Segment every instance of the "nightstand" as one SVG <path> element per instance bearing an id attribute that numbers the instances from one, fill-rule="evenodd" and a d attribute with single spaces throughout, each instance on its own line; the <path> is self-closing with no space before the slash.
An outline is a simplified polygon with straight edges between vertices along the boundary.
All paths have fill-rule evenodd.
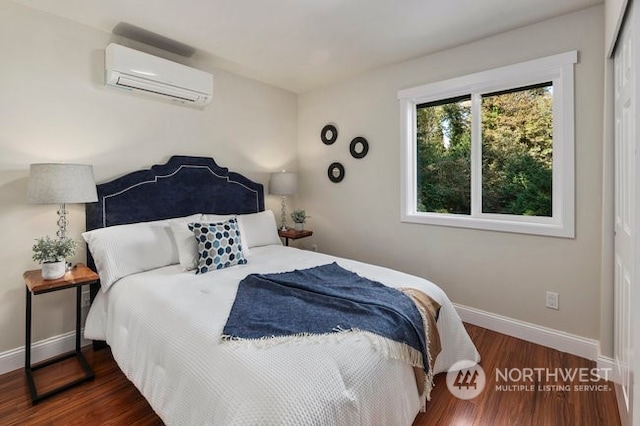
<path id="1" fill-rule="evenodd" d="M 289 239 L 296 240 L 296 239 L 305 238 L 313 235 L 313 231 L 308 230 L 304 230 L 298 231 L 289 227 L 287 230 L 283 230 L 279 229 L 278 233 L 281 238 L 285 238 L 285 245 L 288 246 L 289 244 Z"/>
<path id="2" fill-rule="evenodd" d="M 76 264 L 62 278 L 54 280 L 43 280 L 40 270 L 26 271 L 23 275 L 26 288 L 25 371 L 27 378 L 32 403 L 36 404 L 43 399 L 54 395 L 65 390 L 94 378 L 94 374 L 81 351 L 81 306 L 82 286 L 97 282 L 100 276 L 83 264 Z M 44 361 L 35 365 L 31 365 L 31 337 L 32 295 L 36 295 L 76 287 L 76 325 L 75 350 Z M 84 373 L 82 377 L 59 386 L 42 394 L 38 393 L 33 375 L 34 371 L 44 368 L 75 356 L 80 364 Z"/>

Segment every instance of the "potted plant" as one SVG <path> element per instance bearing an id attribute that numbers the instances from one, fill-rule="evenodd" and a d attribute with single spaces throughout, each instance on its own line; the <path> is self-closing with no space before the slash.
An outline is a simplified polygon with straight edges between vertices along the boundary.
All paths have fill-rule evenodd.
<path id="1" fill-rule="evenodd" d="M 299 231 L 303 230 L 306 219 L 310 217 L 306 215 L 306 214 L 305 210 L 295 210 L 291 213 L 291 217 L 294 223 L 294 226 L 295 230 Z"/>
<path id="2" fill-rule="evenodd" d="M 66 273 L 66 259 L 74 255 L 76 250 L 76 242 L 72 239 L 66 237 L 53 239 L 48 236 L 36 239 L 36 243 L 32 246 L 33 254 L 32 259 L 42 264 L 42 275 L 44 280 L 49 280 L 61 278 Z"/>

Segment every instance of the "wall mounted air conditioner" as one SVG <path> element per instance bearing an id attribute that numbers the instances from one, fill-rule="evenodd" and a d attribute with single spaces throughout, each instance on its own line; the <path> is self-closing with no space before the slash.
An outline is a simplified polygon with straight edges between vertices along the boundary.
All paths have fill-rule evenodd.
<path id="1" fill-rule="evenodd" d="M 211 102 L 213 91 L 213 78 L 212 74 L 161 58 L 112 43 L 106 47 L 105 58 L 105 85 L 163 97 L 184 104 L 200 106 L 205 106 Z"/>

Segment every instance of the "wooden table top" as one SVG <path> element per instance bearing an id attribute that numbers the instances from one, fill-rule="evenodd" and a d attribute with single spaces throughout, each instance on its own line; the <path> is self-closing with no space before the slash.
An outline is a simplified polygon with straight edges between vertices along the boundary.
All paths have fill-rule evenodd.
<path id="1" fill-rule="evenodd" d="M 304 230 L 298 231 L 293 228 L 289 228 L 285 231 L 284 231 L 280 229 L 279 228 L 278 233 L 280 237 L 284 237 L 292 239 L 304 238 L 305 237 L 311 236 L 313 235 L 313 231 L 309 230 Z"/>
<path id="2" fill-rule="evenodd" d="M 23 278 L 27 287 L 33 294 L 37 294 L 67 288 L 69 288 L 99 280 L 99 275 L 82 263 L 78 263 L 71 268 L 63 277 L 53 280 L 45 280 L 42 278 L 41 269 L 27 271 L 23 273 Z"/>

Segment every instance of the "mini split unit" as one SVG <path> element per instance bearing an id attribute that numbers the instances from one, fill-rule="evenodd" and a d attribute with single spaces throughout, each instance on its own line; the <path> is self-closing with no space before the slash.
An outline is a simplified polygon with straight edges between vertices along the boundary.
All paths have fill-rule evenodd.
<path id="1" fill-rule="evenodd" d="M 112 43 L 107 46 L 105 54 L 105 85 L 161 97 L 186 105 L 205 106 L 211 102 L 213 91 L 213 78 L 212 74 L 161 58 Z"/>

